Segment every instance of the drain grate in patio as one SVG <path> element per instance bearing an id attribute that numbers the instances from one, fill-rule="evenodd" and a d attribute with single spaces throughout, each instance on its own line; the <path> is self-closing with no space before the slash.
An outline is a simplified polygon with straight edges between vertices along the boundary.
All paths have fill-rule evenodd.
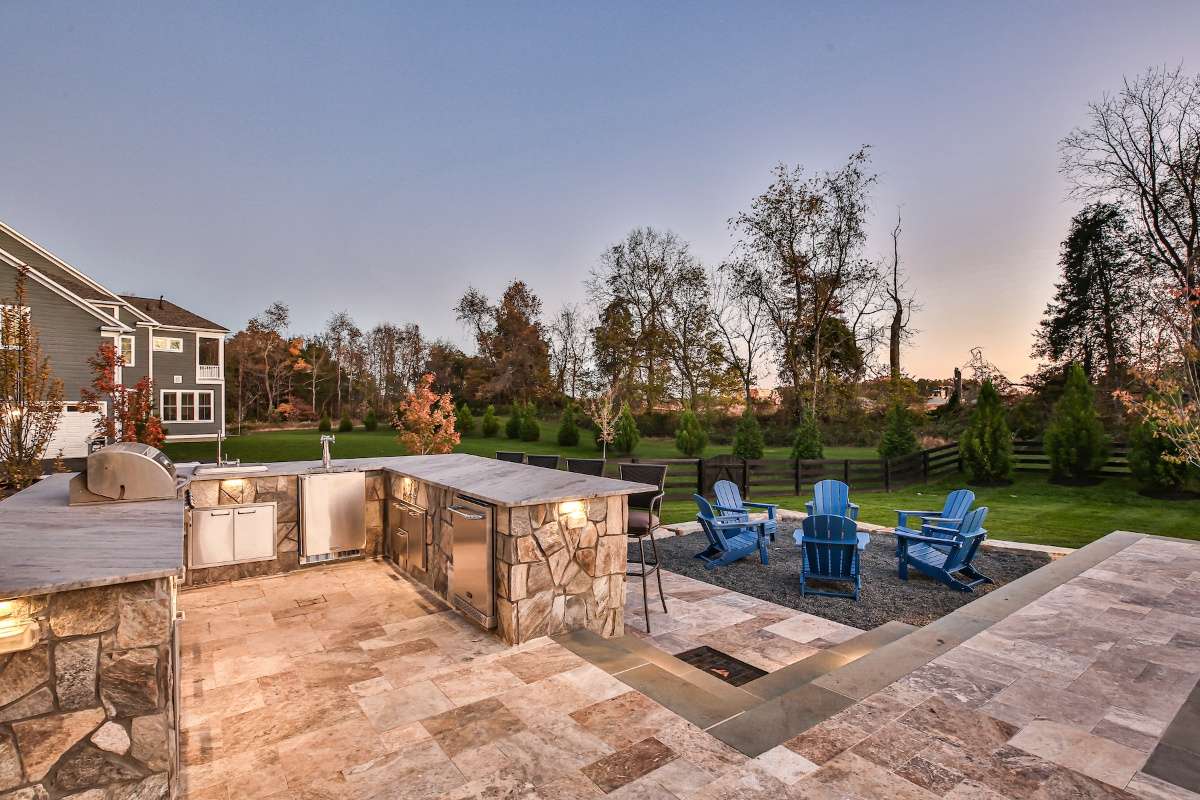
<path id="1" fill-rule="evenodd" d="M 765 671 L 708 646 L 702 646 L 676 654 L 677 658 L 734 686 L 741 686 L 763 676 L 768 675 Z"/>

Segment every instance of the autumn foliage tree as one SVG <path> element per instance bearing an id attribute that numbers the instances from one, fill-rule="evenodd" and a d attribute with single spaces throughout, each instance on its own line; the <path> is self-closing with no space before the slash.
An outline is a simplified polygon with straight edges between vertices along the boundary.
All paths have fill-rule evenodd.
<path id="1" fill-rule="evenodd" d="M 63 385 L 51 372 L 49 359 L 42 354 L 38 334 L 26 312 L 25 275 L 24 270 L 17 270 L 14 297 L 0 308 L 0 402 L 0 466 L 5 482 L 17 488 L 29 485 L 43 472 L 41 462 L 57 426 L 62 409 Z"/>
<path id="2" fill-rule="evenodd" d="M 160 418 L 154 414 L 153 399 L 153 383 L 144 375 L 132 388 L 125 385 L 117 379 L 118 371 L 123 365 L 123 361 L 114 344 L 104 343 L 88 361 L 93 375 L 91 386 L 80 390 L 80 411 L 102 412 L 102 402 L 107 413 L 100 413 L 95 426 L 96 433 L 110 441 L 139 442 L 160 448 L 165 440 L 165 432 Z"/>
<path id="3" fill-rule="evenodd" d="M 449 393 L 439 395 L 432 390 L 435 375 L 428 373 L 422 376 L 412 393 L 399 402 L 395 413 L 393 425 L 399 432 L 397 441 L 411 454 L 438 454 L 449 453 L 460 441 L 460 435 L 456 429 L 456 415 L 452 397 Z"/>

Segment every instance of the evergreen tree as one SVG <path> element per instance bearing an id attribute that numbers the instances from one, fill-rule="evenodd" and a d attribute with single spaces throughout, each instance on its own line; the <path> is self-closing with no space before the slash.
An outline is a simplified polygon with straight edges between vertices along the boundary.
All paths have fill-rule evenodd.
<path id="1" fill-rule="evenodd" d="M 886 415 L 884 431 L 878 449 L 881 458 L 889 459 L 896 458 L 916 452 L 919 448 L 914 430 L 912 416 L 902 403 L 897 402 L 890 407 Z"/>
<path id="2" fill-rule="evenodd" d="M 751 407 L 747 406 L 738 421 L 733 442 L 733 455 L 745 459 L 762 459 L 764 450 L 764 437 L 757 418 Z"/>
<path id="3" fill-rule="evenodd" d="M 687 457 L 698 457 L 702 454 L 708 443 L 708 436 L 700 421 L 690 407 L 684 409 L 675 436 L 676 448 Z"/>
<path id="4" fill-rule="evenodd" d="M 560 446 L 567 447 L 574 447 L 578 445 L 580 436 L 576 420 L 576 411 L 573 403 L 568 403 L 564 408 L 557 435 L 557 441 Z"/>
<path id="5" fill-rule="evenodd" d="M 523 441 L 530 442 L 534 442 L 540 440 L 541 430 L 537 417 L 536 409 L 532 403 L 527 403 L 521 418 L 520 436 Z"/>
<path id="6" fill-rule="evenodd" d="M 1062 395 L 1055 407 L 1044 437 L 1044 448 L 1050 462 L 1051 477 L 1060 480 L 1083 480 L 1091 477 L 1105 463 L 1107 454 L 1105 435 L 1095 407 L 1092 387 L 1089 383 L 1082 367 L 1077 363 L 1071 365 Z"/>
<path id="7" fill-rule="evenodd" d="M 1163 456 L 1178 456 L 1178 449 L 1168 438 L 1159 436 L 1154 422 L 1147 420 L 1134 422 L 1129 431 L 1130 450 L 1128 460 L 1130 470 L 1144 492 L 1152 493 L 1171 493 L 1181 491 L 1191 478 L 1195 477 L 1194 470 L 1190 465 L 1169 460 Z"/>
<path id="8" fill-rule="evenodd" d="M 633 453 L 640 438 L 638 427 L 628 403 L 622 403 L 621 410 L 616 422 L 613 444 L 615 450 L 620 454 L 629 455 Z"/>
<path id="9" fill-rule="evenodd" d="M 353 430 L 353 424 L 348 411 L 344 411 L 339 421 L 338 430 L 340 432 L 349 432 Z"/>
<path id="10" fill-rule="evenodd" d="M 324 433 L 331 432 L 332 428 L 332 422 L 330 414 L 327 412 L 321 416 L 318 426 L 318 431 Z"/>
<path id="11" fill-rule="evenodd" d="M 521 434 L 525 409 L 524 404 L 518 402 L 514 402 L 511 407 L 511 413 L 505 425 L 505 430 L 506 438 L 511 439 L 519 439 Z"/>
<path id="12" fill-rule="evenodd" d="M 960 455 L 969 480 L 977 484 L 1000 483 L 1010 479 L 1012 470 L 1012 438 L 1000 396 L 991 381 L 987 380 L 983 383 L 978 399 L 967 428 L 960 439 Z"/>
<path id="13" fill-rule="evenodd" d="M 364 419 L 364 429 L 367 431 L 375 431 L 378 427 L 378 419 L 375 411 L 372 407 L 368 411 Z"/>
<path id="14" fill-rule="evenodd" d="M 475 424 L 475 419 L 470 407 L 465 401 L 458 407 L 456 418 L 456 426 L 460 434 L 464 436 L 474 434 Z"/>
<path id="15" fill-rule="evenodd" d="M 486 408 L 482 421 L 482 435 L 489 438 L 494 437 L 498 434 L 500 427 L 499 421 L 496 416 L 494 405 L 489 404 Z"/>
<path id="16" fill-rule="evenodd" d="M 804 409 L 800 423 L 797 429 L 791 453 L 791 460 L 823 459 L 823 447 L 820 430 L 815 417 L 810 410 Z"/>
<path id="17" fill-rule="evenodd" d="M 1132 255 L 1131 237 L 1124 214 L 1116 204 L 1100 202 L 1087 206 L 1071 220 L 1069 234 L 1062 244 L 1059 262 L 1061 277 L 1054 298 L 1045 310 L 1034 348 L 1034 356 L 1044 359 L 1054 366 L 1063 367 L 1072 362 L 1081 363 L 1086 375 L 1120 376 L 1130 357 L 1130 343 L 1135 340 L 1136 310 L 1139 306 L 1139 265 Z"/>

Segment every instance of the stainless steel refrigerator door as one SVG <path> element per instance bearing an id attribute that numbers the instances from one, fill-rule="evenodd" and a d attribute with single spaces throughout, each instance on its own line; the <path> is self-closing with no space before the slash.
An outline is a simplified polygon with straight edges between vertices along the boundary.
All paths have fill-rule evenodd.
<path id="1" fill-rule="evenodd" d="M 301 506 L 301 539 L 303 556 L 313 556 L 362 549 L 366 541 L 365 521 L 366 485 L 365 474 L 361 472 L 343 472 L 300 476 Z"/>
<path id="2" fill-rule="evenodd" d="M 495 627 L 493 546 L 492 527 L 494 508 L 489 505 L 459 494 L 448 510 L 453 521 L 453 592 L 456 605 L 485 628 Z"/>

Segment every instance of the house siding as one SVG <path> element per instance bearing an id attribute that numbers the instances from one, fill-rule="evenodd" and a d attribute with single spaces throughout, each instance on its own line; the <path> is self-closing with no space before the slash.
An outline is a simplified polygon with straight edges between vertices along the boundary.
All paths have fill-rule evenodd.
<path id="1" fill-rule="evenodd" d="M 42 351 L 49 359 L 51 371 L 64 383 L 64 400 L 78 400 L 81 389 L 90 384 L 92 378 L 88 363 L 102 342 L 111 340 L 102 338 L 99 319 L 31 278 L 26 279 L 26 292 L 31 321 L 37 330 Z M 5 264 L 0 273 L 0 297 L 11 302 L 15 292 L 16 268 Z"/>
<path id="2" fill-rule="evenodd" d="M 160 402 L 162 390 L 207 390 L 213 392 L 214 408 L 214 421 L 210 423 L 164 423 L 169 438 L 180 436 L 216 435 L 221 429 L 221 424 L 224 414 L 224 383 L 199 383 L 196 379 L 197 340 L 195 331 L 189 331 L 158 327 L 153 330 L 153 336 L 181 338 L 183 342 L 183 353 L 174 353 L 157 351 L 153 353 L 153 373 L 156 408 Z M 176 382 L 177 375 L 180 380 Z"/>

